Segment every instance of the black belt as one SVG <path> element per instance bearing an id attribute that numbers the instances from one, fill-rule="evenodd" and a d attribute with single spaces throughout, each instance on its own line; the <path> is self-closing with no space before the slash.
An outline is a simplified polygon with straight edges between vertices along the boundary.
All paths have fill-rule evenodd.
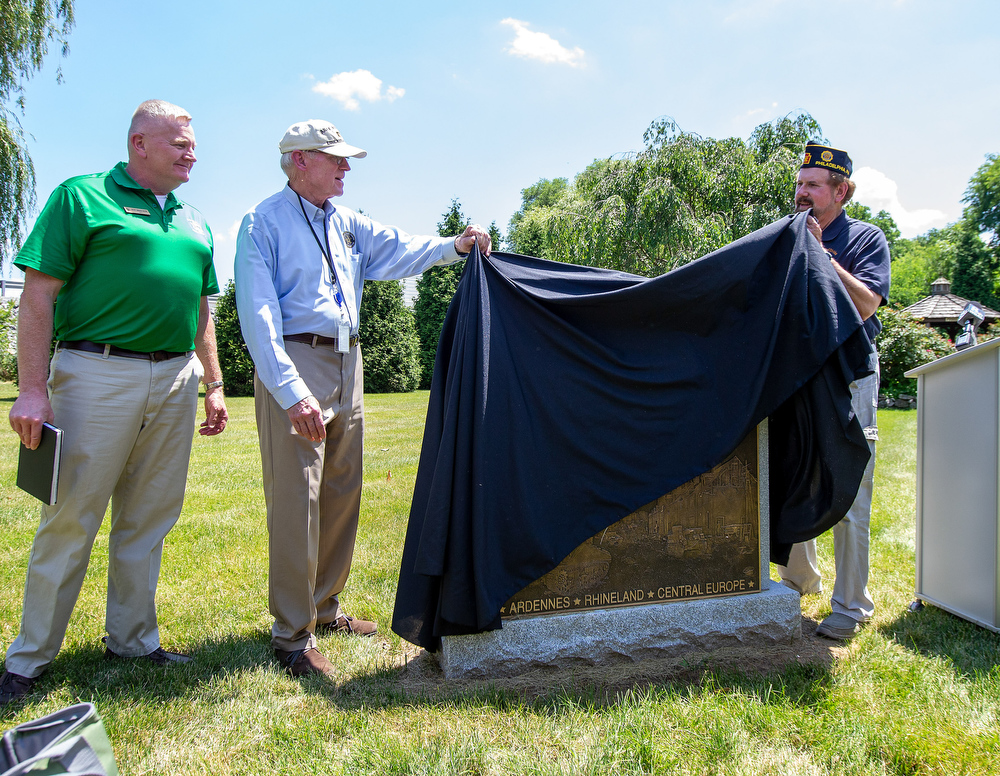
<path id="1" fill-rule="evenodd" d="M 147 360 L 158 362 L 189 355 L 190 351 L 175 352 L 166 351 L 141 352 L 121 348 L 112 345 L 95 343 L 90 341 L 59 341 L 58 349 L 67 349 L 100 354 L 106 356 L 114 356 Z"/>
<path id="2" fill-rule="evenodd" d="M 307 333 L 284 335 L 284 340 L 298 342 L 308 344 L 314 347 L 320 345 L 337 346 L 337 338 L 329 337 Z M 349 347 L 353 347 L 358 344 L 358 335 L 352 335 L 349 339 Z"/>

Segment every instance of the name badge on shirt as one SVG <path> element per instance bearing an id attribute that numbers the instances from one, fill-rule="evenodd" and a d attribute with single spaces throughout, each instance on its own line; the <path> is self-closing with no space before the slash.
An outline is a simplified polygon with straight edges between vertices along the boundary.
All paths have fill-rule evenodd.
<path id="1" fill-rule="evenodd" d="M 124 211 L 129 214 L 147 216 L 151 215 L 150 211 L 146 209 L 124 206 Z"/>
<path id="2" fill-rule="evenodd" d="M 350 350 L 350 329 L 349 325 L 345 323 L 341 323 L 338 328 L 337 350 L 341 353 L 348 353 Z"/>

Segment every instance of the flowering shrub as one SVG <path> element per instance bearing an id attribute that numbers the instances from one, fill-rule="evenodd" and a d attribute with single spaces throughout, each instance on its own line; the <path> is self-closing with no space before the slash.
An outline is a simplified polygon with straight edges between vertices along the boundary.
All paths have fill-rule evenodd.
<path id="1" fill-rule="evenodd" d="M 904 313 L 900 307 L 888 306 L 880 309 L 878 316 L 884 327 L 877 338 L 876 345 L 879 354 L 881 374 L 880 394 L 893 398 L 902 393 L 916 395 L 916 379 L 904 378 L 904 372 L 954 352 L 953 343 L 936 329 L 925 325 L 908 314 Z"/>

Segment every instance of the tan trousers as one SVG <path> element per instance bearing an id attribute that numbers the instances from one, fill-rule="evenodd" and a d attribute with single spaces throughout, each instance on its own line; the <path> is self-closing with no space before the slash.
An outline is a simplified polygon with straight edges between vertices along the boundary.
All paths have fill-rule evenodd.
<path id="1" fill-rule="evenodd" d="M 29 678 L 39 675 L 58 653 L 83 582 L 93 544 L 110 500 L 112 505 L 110 535 L 106 626 L 109 649 L 123 656 L 143 656 L 160 646 L 155 600 L 164 537 L 175 524 L 181 511 L 196 417 L 199 368 L 194 355 L 158 362 L 63 350 L 52 357 L 48 387 L 56 425 L 65 430 L 57 504 L 41 507 L 41 519 L 29 559 L 20 632 L 7 652 L 6 669 Z"/>
<path id="2" fill-rule="evenodd" d="M 328 437 L 316 444 L 294 432 L 287 415 L 255 375 L 255 406 L 260 445 L 269 537 L 269 607 L 273 618 L 272 647 L 290 651 L 315 646 L 315 625 L 332 621 L 340 615 L 338 595 L 343 589 L 349 574 L 359 519 L 362 481 L 363 405 L 363 373 L 360 349 L 356 346 L 347 354 L 338 353 L 335 347 L 286 341 L 284 348 L 321 407 Z"/>

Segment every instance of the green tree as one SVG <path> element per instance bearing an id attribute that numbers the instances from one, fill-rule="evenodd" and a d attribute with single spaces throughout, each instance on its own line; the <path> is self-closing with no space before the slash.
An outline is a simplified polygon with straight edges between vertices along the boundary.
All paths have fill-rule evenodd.
<path id="1" fill-rule="evenodd" d="M 491 222 L 488 232 L 490 236 L 492 249 L 499 251 L 503 249 L 504 238 L 495 220 Z"/>
<path id="2" fill-rule="evenodd" d="M 885 236 L 891 256 L 895 257 L 894 246 L 901 237 L 901 233 L 896 223 L 889 212 L 883 209 L 879 211 L 877 215 L 873 215 L 869 207 L 853 201 L 846 206 L 845 211 L 847 215 L 852 218 L 874 224 L 879 227 Z"/>
<path id="3" fill-rule="evenodd" d="M 964 298 L 977 301 L 994 309 L 1000 308 L 1000 300 L 997 296 L 996 267 L 994 261 L 994 254 L 982 239 L 978 225 L 968 219 L 964 219 L 953 226 L 954 234 L 954 256 L 951 280 L 953 293 Z"/>
<path id="4" fill-rule="evenodd" d="M 365 281 L 360 312 L 359 337 L 363 353 L 365 392 L 378 393 L 409 392 L 417 388 L 420 377 L 419 342 L 416 333 L 413 312 L 404 304 L 402 281 Z"/>
<path id="5" fill-rule="evenodd" d="M 23 84 L 41 68 L 50 42 L 59 43 L 64 56 L 68 51 L 66 37 L 74 23 L 73 0 L 0 0 L 0 268 L 9 255 L 19 247 L 26 220 L 35 203 L 35 179 L 34 168 L 26 146 L 19 118 L 24 112 Z"/>
<path id="6" fill-rule="evenodd" d="M 913 304 L 930 294 L 931 285 L 939 277 L 950 275 L 950 270 L 943 269 L 943 258 L 940 246 L 921 239 L 901 239 L 896 241 L 891 268 L 891 280 L 890 297 L 891 301 L 905 307 Z"/>
<path id="7" fill-rule="evenodd" d="M 940 229 L 934 229 L 914 239 L 897 241 L 896 255 L 893 261 L 891 299 L 904 305 L 911 304 L 928 295 L 931 283 L 939 277 L 946 277 L 951 283 L 951 289 L 954 294 L 980 303 L 997 310 L 1000 298 L 997 293 L 997 278 L 996 255 L 982 239 L 978 226 L 966 218 Z"/>
<path id="8" fill-rule="evenodd" d="M 224 382 L 226 394 L 230 396 L 252 396 L 254 392 L 253 380 L 254 366 L 242 334 L 235 298 L 235 283 L 230 279 L 215 303 L 214 317 L 218 354 Z"/>
<path id="9" fill-rule="evenodd" d="M 984 163 L 971 178 L 963 199 L 967 206 L 965 210 L 965 218 L 975 225 L 980 232 L 989 232 L 991 236 L 991 246 L 995 249 L 1000 248 L 1000 157 L 996 154 L 988 154 Z"/>
<path id="10" fill-rule="evenodd" d="M 546 258 L 619 269 L 647 276 L 661 274 L 720 247 L 771 222 L 791 210 L 795 178 L 806 141 L 823 138 L 820 126 L 806 113 L 759 125 L 746 142 L 739 138 L 713 139 L 682 131 L 672 119 L 655 120 L 644 135 L 645 148 L 636 154 L 595 161 L 549 204 L 535 203 L 533 189 L 525 189 L 520 217 L 510 230 L 516 251 L 526 246 Z M 540 193 L 557 193 L 549 180 L 535 184 Z"/>
<path id="11" fill-rule="evenodd" d="M 565 177 L 552 180 L 544 178 L 521 191 L 522 201 L 521 208 L 511 216 L 508 228 L 508 245 L 511 251 L 524 255 L 542 256 L 544 249 L 544 227 L 547 217 L 541 219 L 537 217 L 540 212 L 545 213 L 558 203 L 568 188 L 568 181 Z M 540 211 L 533 214 L 532 211 Z"/>
<path id="12" fill-rule="evenodd" d="M 414 307 L 417 334 L 419 339 L 421 371 L 420 388 L 429 388 L 432 378 L 438 342 L 446 313 L 456 289 L 465 264 L 460 262 L 452 265 L 431 268 L 422 273 L 417 282 L 417 296 Z M 463 214 L 458 199 L 453 199 L 450 207 L 442 216 L 442 221 L 438 223 L 438 234 L 442 237 L 461 234 L 470 222 Z"/>
<path id="13" fill-rule="evenodd" d="M 17 360 L 14 345 L 16 341 L 16 330 L 19 299 L 10 299 L 4 300 L 0 299 L 0 380 L 18 383 Z"/>

